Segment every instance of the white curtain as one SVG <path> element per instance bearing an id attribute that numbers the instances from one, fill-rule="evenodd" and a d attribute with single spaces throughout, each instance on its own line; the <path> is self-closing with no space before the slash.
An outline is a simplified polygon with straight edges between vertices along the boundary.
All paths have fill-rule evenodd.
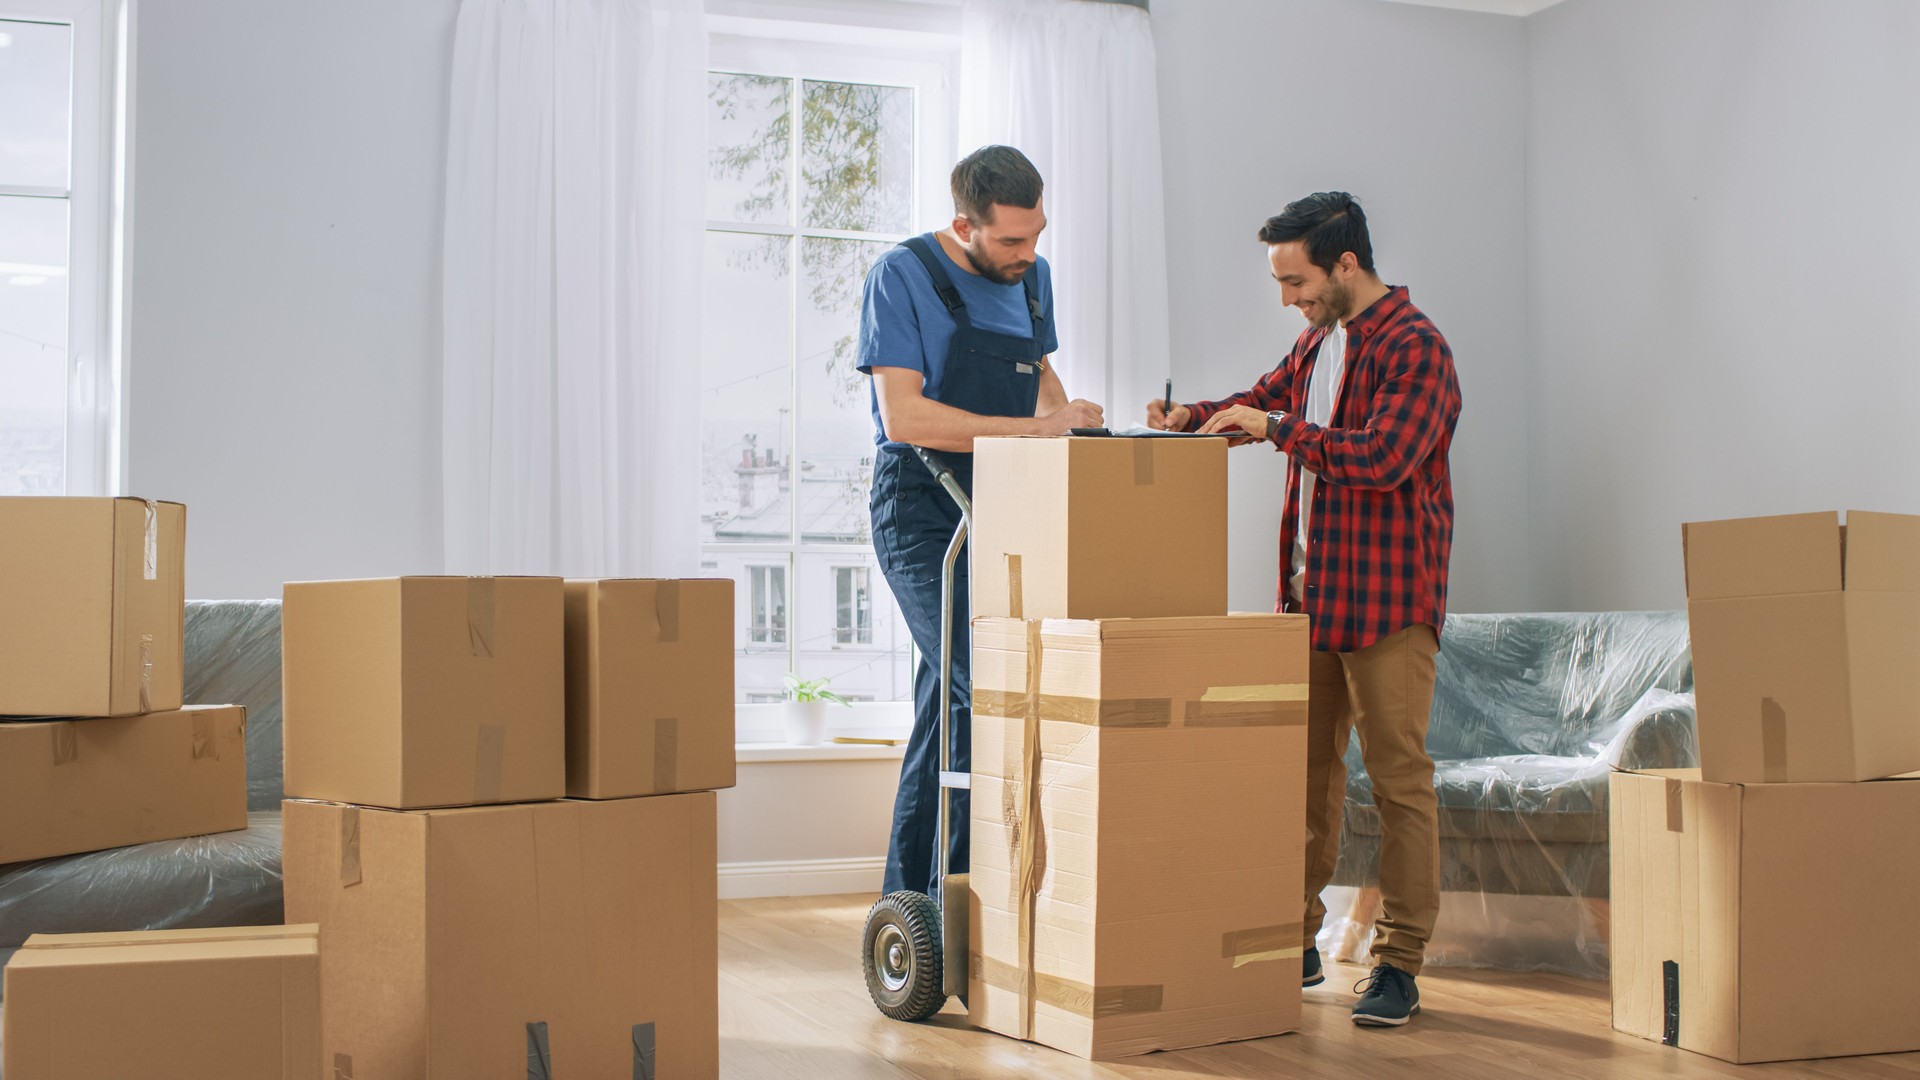
<path id="1" fill-rule="evenodd" d="M 701 0 L 463 0 L 457 22 L 447 163 L 443 285 L 443 504 L 447 571 L 468 574 L 527 573 L 578 576 L 688 576 L 698 567 L 698 387 L 707 39 Z"/>
<path id="2" fill-rule="evenodd" d="M 1034 161 L 1045 182 L 1044 202 L 1049 224 L 1039 249 L 1052 265 L 1059 339 L 1057 366 L 1069 395 L 1101 403 L 1116 426 L 1142 420 L 1146 402 L 1162 394 L 1170 366 L 1164 218 L 1155 54 L 1148 12 L 1138 7 L 1087 0 L 966 0 L 964 5 L 960 111 L 961 153 L 992 142 L 1013 145 Z"/>

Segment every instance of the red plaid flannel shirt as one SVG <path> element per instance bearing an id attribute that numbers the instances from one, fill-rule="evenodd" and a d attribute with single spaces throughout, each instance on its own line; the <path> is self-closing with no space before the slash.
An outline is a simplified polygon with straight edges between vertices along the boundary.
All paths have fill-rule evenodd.
<path id="1" fill-rule="evenodd" d="M 1289 457 L 1288 483 L 1280 533 L 1279 611 L 1294 609 L 1287 587 L 1299 517 L 1302 466 L 1318 474 L 1306 559 L 1303 608 L 1310 617 L 1313 649 L 1354 652 L 1412 624 L 1429 624 L 1438 634 L 1444 619 L 1453 518 L 1448 452 L 1462 402 L 1449 346 L 1428 318 L 1410 302 L 1406 289 L 1397 287 L 1349 322 L 1346 366 L 1329 427 L 1304 420 L 1308 382 L 1325 330 L 1312 326 L 1300 336 L 1284 362 L 1251 389 L 1226 399 L 1192 405 L 1191 431 L 1222 409 L 1236 405 L 1286 413 L 1273 440 Z"/>

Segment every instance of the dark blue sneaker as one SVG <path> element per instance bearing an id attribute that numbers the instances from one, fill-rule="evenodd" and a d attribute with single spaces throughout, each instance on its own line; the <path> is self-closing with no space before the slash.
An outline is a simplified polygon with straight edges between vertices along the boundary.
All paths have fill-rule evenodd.
<path id="1" fill-rule="evenodd" d="M 1302 987 L 1306 988 L 1320 985 L 1325 982 L 1325 975 L 1322 969 L 1321 958 L 1317 947 L 1307 947 L 1303 953 L 1302 976 Z"/>
<path id="2" fill-rule="evenodd" d="M 1365 1026 L 1404 1026 L 1420 1008 L 1414 976 L 1385 963 L 1375 967 L 1368 978 L 1355 986 L 1355 992 L 1361 995 L 1352 1012 L 1352 1019 L 1355 1024 Z"/>

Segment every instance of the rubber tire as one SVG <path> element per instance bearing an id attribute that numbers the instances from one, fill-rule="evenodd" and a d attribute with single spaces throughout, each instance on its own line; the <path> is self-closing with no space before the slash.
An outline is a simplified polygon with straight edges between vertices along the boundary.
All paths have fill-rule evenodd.
<path id="1" fill-rule="evenodd" d="M 923 1020 L 937 1013 L 946 1003 L 943 980 L 943 954 L 940 937 L 941 915 L 939 907 L 930 897 L 916 891 L 904 890 L 882 896 L 869 911 L 862 940 L 862 969 L 871 999 L 882 1014 L 896 1020 L 912 1022 Z M 899 991 L 890 991 L 881 980 L 873 955 L 875 940 L 886 925 L 897 925 L 911 952 L 909 978 Z"/>

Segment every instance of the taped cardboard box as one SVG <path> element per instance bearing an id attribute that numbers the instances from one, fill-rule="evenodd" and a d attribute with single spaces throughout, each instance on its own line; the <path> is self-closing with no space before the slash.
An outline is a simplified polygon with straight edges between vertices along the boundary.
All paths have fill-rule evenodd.
<path id="1" fill-rule="evenodd" d="M 1299 1027 L 1303 926 L 1305 734 L 1309 644 L 1304 616 L 1257 615 L 1178 619 L 1085 621 L 974 620 L 969 1020 L 977 1026 L 1089 1058 L 1107 1058 L 1279 1034 Z"/>
<path id="2" fill-rule="evenodd" d="M 1705 779 L 1726 783 L 1862 781 L 1920 770 L 1920 592 L 1920 517 L 1849 511 L 1844 525 L 1836 512 L 1686 524 L 1683 532 L 1701 769 Z"/>
<path id="3" fill-rule="evenodd" d="M 319 943 L 315 927 L 298 925 L 63 935 L 32 935 L 4 970 L 4 1075 L 10 1080 L 98 1080 L 139 1077 L 143 1080 L 321 1080 Z"/>
<path id="4" fill-rule="evenodd" d="M 1621 1031 L 1737 1063 L 1920 1051 L 1920 944 L 1888 922 L 1920 907 L 1920 863 L 1908 855 L 1920 823 L 1920 780 L 1894 779 L 1866 783 L 1741 785 L 1704 782 L 1696 769 L 1614 774 L 1610 787 L 1613 1027 Z M 1865 951 L 1840 944 L 1859 928 L 1880 928 Z"/>
<path id="5" fill-rule="evenodd" d="M 565 795 L 565 692 L 563 583 L 551 577 L 408 577 L 357 581 L 290 583 L 285 587 L 282 616 L 285 791 L 289 796 L 400 808 L 472 805 L 553 799 Z"/>
<path id="6" fill-rule="evenodd" d="M 184 620 L 184 545 L 186 509 L 182 504 L 129 498 L 4 497 L 0 507 L 0 715 L 103 717 L 179 709 L 182 703 Z"/>
<path id="7" fill-rule="evenodd" d="M 974 528 L 971 536 L 972 614 L 984 617 L 1099 619 L 1125 617 L 1217 616 L 1226 614 L 1226 440 L 1210 438 L 983 438 L 975 441 L 973 498 Z"/>
<path id="8" fill-rule="evenodd" d="M 133 717 L 0 723 L 0 864 L 241 829 L 247 826 L 245 711 L 241 706 L 194 706 L 179 710 Z"/>
<path id="9" fill-rule="evenodd" d="M 638 799 L 402 812 L 298 801 L 284 804 L 286 905 L 289 919 L 319 923 L 326 945 L 324 1057 L 339 1077 L 514 1080 L 537 1076 L 700 1078 L 718 1075 L 717 855 L 714 794 L 696 793 Z"/>
<path id="10" fill-rule="evenodd" d="M 572 579 L 566 583 L 567 695 L 567 794 L 576 797 L 601 799 L 727 788 L 735 785 L 734 592 L 732 580 Z"/>

